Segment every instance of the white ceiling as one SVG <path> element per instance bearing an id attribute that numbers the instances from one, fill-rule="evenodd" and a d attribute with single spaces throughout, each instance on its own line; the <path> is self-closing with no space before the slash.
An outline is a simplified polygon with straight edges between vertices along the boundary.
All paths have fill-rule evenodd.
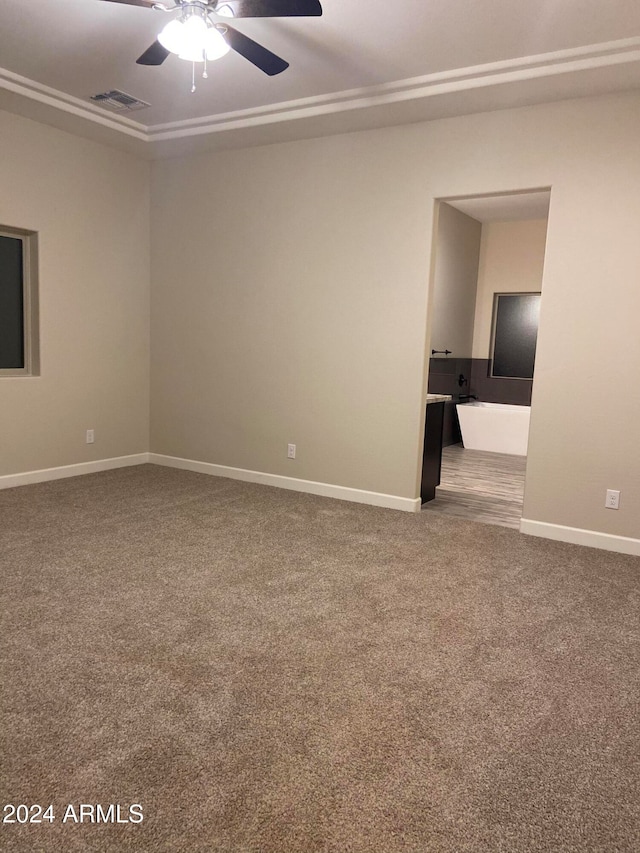
<path id="1" fill-rule="evenodd" d="M 103 0 L 57 0 L 49 3 L 2 0 L 0 14 L 0 107 L 155 156 L 184 150 L 254 144 L 420 120 L 545 101 L 640 88 L 640 2 L 633 0 L 395 0 L 322 0 L 323 17 L 238 19 L 233 26 L 289 61 L 291 67 L 277 77 L 268 77 L 233 51 L 209 67 L 209 80 L 199 80 L 196 93 L 190 94 L 191 65 L 171 55 L 161 67 L 139 67 L 135 61 L 169 19 L 165 13 Z M 116 88 L 152 104 L 151 108 L 121 116 L 103 111 L 88 101 L 90 95 Z"/>

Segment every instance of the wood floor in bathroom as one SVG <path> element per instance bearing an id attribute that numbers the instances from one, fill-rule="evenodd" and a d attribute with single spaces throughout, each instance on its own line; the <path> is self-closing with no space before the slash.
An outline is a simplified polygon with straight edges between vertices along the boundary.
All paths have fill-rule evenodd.
<path id="1" fill-rule="evenodd" d="M 436 499 L 423 506 L 423 511 L 435 512 L 476 521 L 510 527 L 518 529 L 522 513 L 526 461 L 525 457 L 464 449 L 461 444 L 443 448 L 441 482 L 436 491 Z"/>

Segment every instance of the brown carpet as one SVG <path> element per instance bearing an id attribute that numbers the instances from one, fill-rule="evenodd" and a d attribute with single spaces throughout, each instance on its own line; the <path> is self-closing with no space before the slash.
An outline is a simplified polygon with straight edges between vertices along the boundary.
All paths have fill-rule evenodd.
<path id="1" fill-rule="evenodd" d="M 453 851 L 640 851 L 639 601 L 640 559 L 526 537 L 513 530 L 425 514 L 416 516 L 148 465 L 0 492 L 0 535 L 2 543 L 2 803 L 54 805 L 54 823 L 0 825 L 0 848 L 5 851 L 229 851 L 235 853 Z M 143 823 L 63 823 L 66 806 L 120 804 L 123 820 L 131 804 L 142 804 Z"/>

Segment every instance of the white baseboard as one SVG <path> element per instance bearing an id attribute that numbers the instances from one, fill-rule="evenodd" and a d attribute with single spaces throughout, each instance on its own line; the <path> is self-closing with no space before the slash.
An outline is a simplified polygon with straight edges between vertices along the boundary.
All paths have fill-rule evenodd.
<path id="1" fill-rule="evenodd" d="M 0 489 L 26 485 L 71 477 L 113 469 L 149 463 L 149 453 L 141 453 L 126 456 L 110 458 L 58 467 L 0 476 Z"/>
<path id="2" fill-rule="evenodd" d="M 640 557 L 640 539 L 608 534 L 600 532 L 531 520 L 523 518 L 520 523 L 520 533 L 532 535 L 559 541 L 607 550 Z"/>
<path id="3" fill-rule="evenodd" d="M 238 468 L 163 455 L 150 452 L 148 461 L 153 464 L 193 471 L 210 475 L 256 483 L 343 500 L 411 512 L 419 512 L 421 505 L 420 498 L 413 499 L 341 486 Z"/>

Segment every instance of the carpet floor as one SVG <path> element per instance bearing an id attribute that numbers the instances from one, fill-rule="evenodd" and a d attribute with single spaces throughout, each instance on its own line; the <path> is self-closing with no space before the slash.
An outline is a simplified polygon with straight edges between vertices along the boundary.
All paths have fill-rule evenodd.
<path id="1" fill-rule="evenodd" d="M 640 559 L 528 537 L 510 529 L 428 514 L 414 515 L 148 465 L 0 492 L 2 603 L 1 804 L 52 807 L 53 821 L 0 824 L 2 851 L 162 851 L 250 853 L 446 853 L 640 851 Z"/>

